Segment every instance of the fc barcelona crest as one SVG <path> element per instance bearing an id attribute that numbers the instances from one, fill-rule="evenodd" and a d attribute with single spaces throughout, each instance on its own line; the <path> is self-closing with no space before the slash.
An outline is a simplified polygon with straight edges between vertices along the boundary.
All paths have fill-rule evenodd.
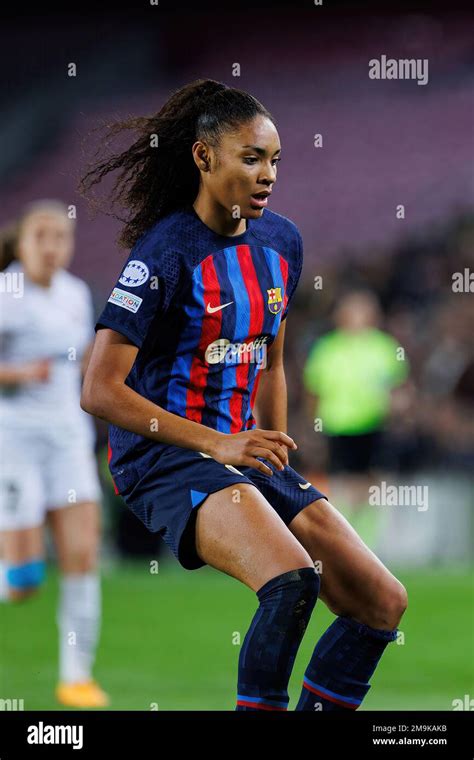
<path id="1" fill-rule="evenodd" d="M 268 308 L 273 314 L 277 314 L 281 310 L 282 306 L 283 299 L 281 293 L 281 287 L 277 287 L 275 288 L 267 289 L 268 297 Z"/>

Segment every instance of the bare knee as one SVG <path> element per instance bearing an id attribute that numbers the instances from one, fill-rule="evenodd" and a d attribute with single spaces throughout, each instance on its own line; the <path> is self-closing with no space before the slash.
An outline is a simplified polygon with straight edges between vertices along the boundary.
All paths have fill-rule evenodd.
<path id="1" fill-rule="evenodd" d="M 394 627 L 398 625 L 406 610 L 408 606 L 408 596 L 407 591 L 403 584 L 398 581 L 397 584 L 397 588 L 393 595 L 392 599 L 392 603 L 393 607 L 392 612 L 396 621 Z"/>
<path id="2" fill-rule="evenodd" d="M 48 517 L 53 533 L 56 548 L 59 567 L 62 572 L 69 573 L 81 573 L 90 571 L 96 567 L 100 538 L 100 516 L 99 507 L 96 502 L 81 502 L 62 508 L 49 510 Z"/>
<path id="3" fill-rule="evenodd" d="M 97 560 L 97 555 L 95 542 L 87 543 L 85 542 L 70 548 L 60 556 L 59 565 L 62 572 L 69 573 L 83 573 L 91 571 L 96 568 Z"/>
<path id="4" fill-rule="evenodd" d="M 389 582 L 381 589 L 379 598 L 371 611 L 369 625 L 375 628 L 390 630 L 394 629 L 398 626 L 403 615 L 408 605 L 408 597 L 406 588 L 396 579 Z"/>

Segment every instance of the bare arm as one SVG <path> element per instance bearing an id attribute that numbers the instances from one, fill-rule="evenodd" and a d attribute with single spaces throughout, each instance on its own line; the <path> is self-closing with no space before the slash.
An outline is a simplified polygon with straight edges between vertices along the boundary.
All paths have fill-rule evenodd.
<path id="1" fill-rule="evenodd" d="M 81 407 L 86 411 L 106 421 L 135 433 L 163 443 L 181 446 L 211 454 L 218 433 L 207 427 L 168 412 L 151 401 L 141 396 L 128 386 L 124 382 L 129 373 L 138 352 L 138 348 L 118 332 L 106 327 L 98 331 L 85 374 L 81 397 Z"/>
<path id="2" fill-rule="evenodd" d="M 224 434 L 203 425 L 169 412 L 131 389 L 125 382 L 139 349 L 121 334 L 108 328 L 103 328 L 98 331 L 86 371 L 81 396 L 82 409 L 112 424 L 156 441 L 207 453 L 219 462 L 252 466 L 267 474 L 272 474 L 271 469 L 254 457 L 262 455 L 278 467 L 287 460 L 287 447 L 296 447 L 293 440 L 280 431 L 253 430 L 231 435 Z"/>
<path id="3" fill-rule="evenodd" d="M 82 358 L 81 365 L 81 377 L 84 378 L 86 373 L 87 368 L 90 358 L 92 351 L 93 346 L 95 341 L 91 341 L 87 347 Z"/>

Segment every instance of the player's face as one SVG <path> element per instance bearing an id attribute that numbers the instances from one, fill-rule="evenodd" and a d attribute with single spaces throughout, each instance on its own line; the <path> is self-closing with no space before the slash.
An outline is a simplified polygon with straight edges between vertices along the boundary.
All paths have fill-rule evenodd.
<path id="1" fill-rule="evenodd" d="M 208 188 L 217 203 L 221 203 L 235 218 L 237 209 L 241 218 L 259 218 L 270 201 L 268 195 L 272 190 L 277 178 L 277 164 L 279 160 L 281 148 L 277 130 L 273 123 L 266 117 L 260 116 L 250 122 L 240 126 L 238 130 L 224 134 L 221 139 L 217 155 L 218 159 L 215 170 L 209 177 Z M 265 193 L 267 197 L 255 198 L 259 193 Z"/>
<path id="2" fill-rule="evenodd" d="M 18 255 L 26 270 L 33 279 L 47 282 L 58 269 L 67 267 L 72 257 L 74 238 L 74 226 L 72 221 L 64 214 L 52 212 L 36 212 L 29 215 L 22 224 L 18 248 Z"/>

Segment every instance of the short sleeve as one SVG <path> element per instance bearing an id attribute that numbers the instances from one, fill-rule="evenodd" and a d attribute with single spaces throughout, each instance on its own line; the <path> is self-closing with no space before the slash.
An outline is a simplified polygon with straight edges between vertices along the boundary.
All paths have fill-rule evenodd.
<path id="1" fill-rule="evenodd" d="M 294 229 L 296 236 L 296 244 L 294 247 L 294 255 L 289 257 L 289 264 L 287 284 L 287 299 L 285 307 L 282 314 L 281 320 L 286 319 L 288 312 L 290 303 L 293 297 L 301 275 L 303 263 L 303 244 L 301 235 L 295 225 Z"/>
<path id="2" fill-rule="evenodd" d="M 140 348 L 144 341 L 150 326 L 156 316 L 165 314 L 177 290 L 180 279 L 179 254 L 171 249 L 166 249 L 155 239 L 146 236 L 140 239 L 132 249 L 103 310 L 95 325 L 95 332 L 102 327 L 108 327 L 124 335 Z"/>

